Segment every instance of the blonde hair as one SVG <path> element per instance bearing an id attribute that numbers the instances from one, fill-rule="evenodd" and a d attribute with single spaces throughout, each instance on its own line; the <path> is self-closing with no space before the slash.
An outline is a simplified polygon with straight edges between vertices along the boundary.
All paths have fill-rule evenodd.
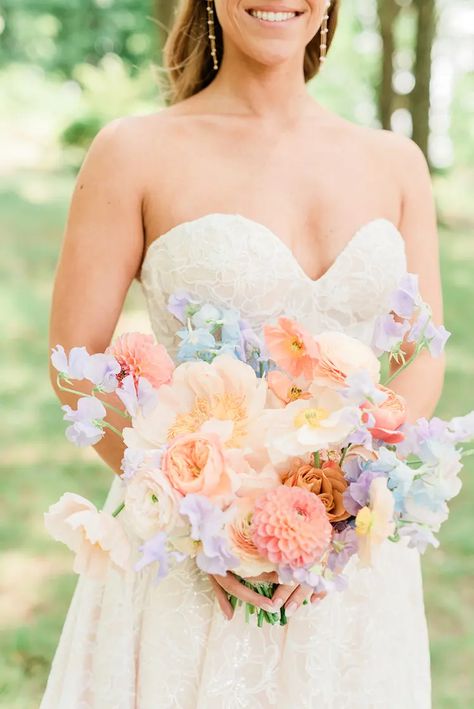
<path id="1" fill-rule="evenodd" d="M 209 45 L 206 0 L 181 0 L 175 13 L 174 20 L 164 47 L 164 67 L 166 74 L 165 100 L 169 104 L 174 104 L 195 94 L 211 83 L 216 73 L 214 69 Z M 321 35 L 319 29 L 317 33 L 307 45 L 304 62 L 304 71 L 305 81 L 308 81 L 318 73 L 320 66 L 320 51 Z M 336 29 L 340 0 L 333 0 L 329 9 L 327 44 L 328 52 Z M 221 27 L 214 12 L 217 59 L 220 64 L 223 53 L 223 39 Z"/>

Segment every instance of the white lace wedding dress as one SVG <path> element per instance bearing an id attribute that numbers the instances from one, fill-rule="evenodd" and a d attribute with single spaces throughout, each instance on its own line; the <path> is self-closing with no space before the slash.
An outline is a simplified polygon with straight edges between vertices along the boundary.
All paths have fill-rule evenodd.
<path id="1" fill-rule="evenodd" d="M 152 569 L 123 578 L 111 568 L 104 586 L 80 577 L 69 610 L 40 709 L 281 709 L 427 709 L 431 706 L 429 654 L 418 552 L 386 541 L 373 569 L 358 570 L 351 560 L 349 589 L 327 597 L 316 605 L 303 606 L 284 626 L 258 628 L 244 621 L 241 607 L 230 622 L 223 618 L 207 577 L 187 561 L 157 586 Z M 329 270 L 319 280 L 310 279 L 278 236 L 263 225 L 238 215 L 214 213 L 174 227 L 150 246 L 142 268 L 142 282 L 156 338 L 173 351 L 177 322 L 165 309 L 168 295 L 184 288 L 202 299 L 237 307 L 256 328 L 286 312 L 315 332 L 337 328 L 369 344 L 376 316 L 387 308 L 387 299 L 406 267 L 404 240 L 394 225 L 384 217 L 372 220 L 357 231 Z M 121 499 L 121 480 L 115 479 L 105 506 L 114 509 Z"/>

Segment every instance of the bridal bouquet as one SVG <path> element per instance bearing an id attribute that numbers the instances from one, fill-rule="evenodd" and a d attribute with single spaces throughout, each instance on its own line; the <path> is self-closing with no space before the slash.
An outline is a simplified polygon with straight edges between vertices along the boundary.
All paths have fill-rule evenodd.
<path id="1" fill-rule="evenodd" d="M 344 571 L 354 555 L 360 566 L 369 566 L 375 552 L 385 540 L 405 542 L 423 552 L 428 544 L 439 545 L 435 535 L 448 516 L 447 502 L 459 493 L 464 443 L 474 438 L 474 412 L 447 422 L 435 418 L 408 425 L 406 403 L 388 385 L 427 347 L 433 356 L 439 356 L 450 333 L 434 325 L 429 308 L 419 295 L 416 275 L 406 274 L 391 299 L 390 312 L 378 319 L 371 348 L 340 332 L 311 333 L 287 316 L 265 326 L 261 338 L 236 311 L 198 300 L 188 293 L 178 292 L 169 299 L 168 309 L 181 323 L 176 364 L 152 336 L 135 333 L 123 334 L 103 353 L 90 355 L 82 346 L 67 352 L 58 344 L 51 353 L 60 388 L 80 396 L 75 410 L 63 405 L 67 439 L 80 446 L 97 444 L 108 428 L 124 439 L 126 448 L 122 463 L 123 503 L 111 514 L 99 510 L 85 498 L 67 492 L 45 515 L 45 525 L 53 537 L 67 544 L 75 553 L 74 570 L 101 579 L 110 565 L 119 570 L 155 568 L 157 581 L 168 574 L 172 566 L 192 557 L 203 572 L 224 576 L 230 570 L 258 592 L 271 597 L 276 584 L 247 581 L 268 572 L 276 572 L 281 583 L 304 584 L 317 593 L 343 589 L 348 582 Z M 255 612 L 258 623 L 286 623 L 284 609 L 273 614 L 246 604 L 247 618 Z M 380 358 L 385 353 L 399 368 L 382 383 Z M 107 411 L 112 409 L 130 423 L 121 431 L 107 421 Z M 74 379 L 93 382 L 90 396 L 73 388 Z M 110 405 L 100 394 L 114 392 L 123 406 Z M 414 354 L 406 360 L 402 347 L 403 340 L 413 343 Z M 133 552 L 132 537 L 140 539 L 139 558 Z"/>

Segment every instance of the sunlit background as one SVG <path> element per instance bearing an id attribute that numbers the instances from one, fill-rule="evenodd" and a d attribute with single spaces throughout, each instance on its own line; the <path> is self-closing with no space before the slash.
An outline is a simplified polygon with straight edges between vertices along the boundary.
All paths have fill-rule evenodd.
<path id="1" fill-rule="evenodd" d="M 0 231 L 2 247 L 0 265 L 1 378 L 3 422 L 0 430 L 3 472 L 0 505 L 0 706 L 10 709 L 37 708 L 75 581 L 68 551 L 46 538 L 41 514 L 65 489 L 83 494 L 101 505 L 112 476 L 93 451 L 80 451 L 65 441 L 60 409 L 49 385 L 47 331 L 52 281 L 74 179 L 90 141 L 102 125 L 116 116 L 157 111 L 161 105 L 157 82 L 161 45 L 175 4 L 169 0 L 0 0 Z M 388 127 L 414 137 L 429 157 L 439 217 L 447 326 L 451 331 L 446 388 L 438 413 L 446 417 L 474 409 L 474 342 L 473 315 L 474 281 L 474 2 L 465 0 L 343 0 L 339 28 L 322 75 L 311 83 L 311 91 L 327 106 L 358 123 Z M 463 492 L 451 505 L 452 513 L 441 534 L 441 549 L 428 552 L 423 561 L 427 611 L 430 625 L 435 708 L 474 708 L 474 478 L 474 465 L 465 467 Z M 119 328 L 148 328 L 142 295 L 136 283 L 131 290 Z"/>

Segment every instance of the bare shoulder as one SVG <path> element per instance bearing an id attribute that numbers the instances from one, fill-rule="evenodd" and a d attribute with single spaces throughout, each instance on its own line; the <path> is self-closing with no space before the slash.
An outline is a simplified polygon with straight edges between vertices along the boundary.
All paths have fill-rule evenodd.
<path id="1" fill-rule="evenodd" d="M 393 172 L 398 177 L 400 186 L 405 190 L 414 184 L 430 182 L 430 170 L 424 153 L 415 141 L 405 135 L 385 129 L 364 128 L 368 143 L 380 158 L 389 162 Z"/>

